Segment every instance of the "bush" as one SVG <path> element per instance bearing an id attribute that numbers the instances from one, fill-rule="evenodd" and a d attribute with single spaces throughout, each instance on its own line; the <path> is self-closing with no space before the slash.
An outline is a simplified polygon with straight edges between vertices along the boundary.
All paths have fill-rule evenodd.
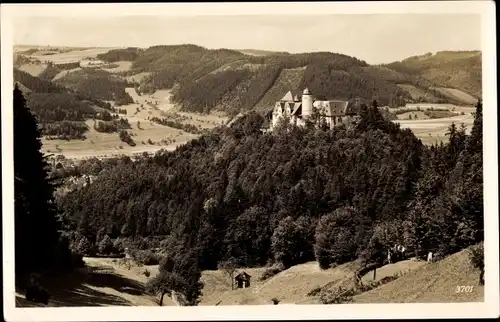
<path id="1" fill-rule="evenodd" d="M 90 242 L 86 237 L 87 236 L 83 236 L 77 241 L 75 252 L 78 254 L 85 256 L 90 256 L 91 254 L 92 246 L 93 246 Z"/>
<path id="2" fill-rule="evenodd" d="M 155 265 L 159 264 L 160 260 L 160 256 L 148 250 L 131 250 L 130 253 L 131 258 L 138 263 L 144 265 Z"/>
<path id="3" fill-rule="evenodd" d="M 481 243 L 475 246 L 470 247 L 468 250 L 469 259 L 470 259 L 472 265 L 479 270 L 480 270 L 479 283 L 480 285 L 484 285 L 484 244 L 482 241 Z"/>
<path id="4" fill-rule="evenodd" d="M 98 249 L 100 254 L 110 254 L 114 252 L 113 242 L 109 236 L 110 235 L 105 235 L 101 241 L 99 242 Z"/>
<path id="5" fill-rule="evenodd" d="M 136 145 L 135 143 L 128 132 L 124 130 L 121 130 L 119 134 L 119 136 L 120 140 L 130 145 L 130 146 L 134 146 Z"/>
<path id="6" fill-rule="evenodd" d="M 120 253 L 124 252 L 125 247 L 124 244 L 124 239 L 119 237 L 113 241 L 113 247 L 116 251 Z"/>
<path id="7" fill-rule="evenodd" d="M 331 290 L 327 289 L 323 289 L 314 293 L 314 295 L 310 291 L 311 296 L 313 296 L 318 293 L 320 301 L 324 304 L 338 304 L 347 303 L 351 302 L 353 297 L 357 295 L 362 293 L 367 292 L 380 286 L 396 280 L 400 275 L 396 273 L 392 276 L 385 277 L 378 281 L 371 281 L 367 283 L 358 283 L 351 281 L 345 285 L 341 285 Z"/>
<path id="8" fill-rule="evenodd" d="M 279 273 L 285 270 L 285 266 L 283 264 L 279 263 L 280 264 L 276 264 L 270 267 L 265 270 L 260 278 L 260 281 L 263 281 L 270 278 Z"/>

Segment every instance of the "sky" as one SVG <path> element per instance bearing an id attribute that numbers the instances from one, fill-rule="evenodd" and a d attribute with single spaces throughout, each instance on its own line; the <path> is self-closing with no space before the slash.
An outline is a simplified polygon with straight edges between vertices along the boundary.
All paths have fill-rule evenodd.
<path id="1" fill-rule="evenodd" d="M 380 14 L 376 15 L 354 14 L 300 16 L 296 15 L 224 16 L 147 16 L 95 17 L 91 18 L 79 17 L 64 18 L 60 17 L 25 17 L 14 20 L 14 44 L 87 47 L 85 46 L 106 47 L 127 46 L 146 47 L 157 45 L 194 44 L 210 48 L 251 49 L 278 51 L 286 51 L 292 53 L 322 51 L 328 51 L 353 56 L 372 64 L 379 64 L 402 60 L 411 56 L 446 50 L 481 50 L 480 15 L 436 14 Z"/>

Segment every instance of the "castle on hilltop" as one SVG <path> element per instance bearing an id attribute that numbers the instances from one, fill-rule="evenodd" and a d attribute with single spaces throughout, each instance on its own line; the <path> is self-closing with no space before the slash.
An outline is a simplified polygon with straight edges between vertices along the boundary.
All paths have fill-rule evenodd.
<path id="1" fill-rule="evenodd" d="M 357 115 L 358 109 L 358 100 L 353 104 L 348 101 L 338 100 L 326 100 L 324 101 L 316 99 L 310 92 L 307 87 L 301 94 L 299 92 L 289 91 L 278 101 L 275 104 L 270 121 L 270 130 L 276 127 L 281 119 L 288 117 L 291 124 L 302 126 L 306 125 L 306 120 L 312 117 L 315 109 L 316 109 L 320 116 L 320 119 L 324 120 L 327 126 L 331 129 L 335 126 L 350 120 L 353 116 Z"/>

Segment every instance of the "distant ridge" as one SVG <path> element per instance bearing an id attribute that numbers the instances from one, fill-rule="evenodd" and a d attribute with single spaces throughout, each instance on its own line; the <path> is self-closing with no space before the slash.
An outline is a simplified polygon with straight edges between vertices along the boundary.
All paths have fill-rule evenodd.
<path id="1" fill-rule="evenodd" d="M 246 49 L 235 49 L 235 50 L 247 55 L 258 56 L 278 55 L 289 55 L 291 54 L 287 52 L 271 51 L 266 50 Z"/>

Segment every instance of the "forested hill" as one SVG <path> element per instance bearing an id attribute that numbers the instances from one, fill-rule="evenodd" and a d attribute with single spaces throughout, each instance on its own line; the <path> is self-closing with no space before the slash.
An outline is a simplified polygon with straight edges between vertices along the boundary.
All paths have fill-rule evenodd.
<path id="1" fill-rule="evenodd" d="M 476 97 L 481 97 L 482 93 L 482 55 L 480 51 L 442 51 L 435 54 L 428 53 L 424 55 L 410 57 L 400 62 L 396 62 L 386 65 L 386 67 L 399 72 L 420 77 L 441 86 L 459 89 Z"/>
<path id="2" fill-rule="evenodd" d="M 143 72 L 151 73 L 140 83 L 140 91 L 147 93 L 160 89 L 173 88 L 173 100 L 183 106 L 185 110 L 201 112 L 219 109 L 233 114 L 253 109 L 269 108 L 290 89 L 302 89 L 307 86 L 319 98 L 349 99 L 353 97 L 358 97 L 370 100 L 375 99 L 382 105 L 403 105 L 407 102 L 429 101 L 435 103 L 448 103 L 463 104 L 459 97 L 447 94 L 446 87 L 465 92 L 477 98 L 481 95 L 481 52 L 440 52 L 436 54 L 410 58 L 401 62 L 378 66 L 372 66 L 359 59 L 336 53 L 322 52 L 294 54 L 269 52 L 264 55 L 247 54 L 243 51 L 223 49 L 210 50 L 196 45 L 173 45 L 171 46 L 154 46 L 146 49 L 130 48 L 115 50 L 99 55 L 99 59 L 110 62 L 124 60 L 133 62 L 132 69 L 123 73 L 125 77 Z"/>
<path id="3" fill-rule="evenodd" d="M 57 200 L 74 245 L 82 243 L 98 245 L 105 234 L 119 245 L 129 239 L 138 242 L 145 248 L 162 248 L 175 256 L 195 252 L 202 269 L 215 269 L 221 260 L 232 258 L 242 267 L 261 266 L 274 260 L 289 266 L 317 258 L 322 268 L 334 263 L 340 264 L 364 256 L 373 256 L 398 242 L 420 253 L 437 250 L 448 255 L 483 239 L 482 169 L 482 112 L 479 104 L 471 135 L 466 135 L 464 128 L 449 127 L 449 143 L 429 148 L 422 145 L 412 132 L 384 119 L 375 106 L 361 109 L 360 118 L 352 127 L 340 127 L 334 131 L 292 127 L 287 124 L 277 128 L 274 134 L 260 132 L 263 117 L 253 111 L 230 127 L 219 127 L 171 152 L 159 152 L 153 157 L 144 157 L 134 162 L 126 157 L 113 161 L 114 166 L 106 167 L 106 161 L 90 160 L 80 168 L 90 170 L 98 176 L 90 186 L 79 188 Z"/>

